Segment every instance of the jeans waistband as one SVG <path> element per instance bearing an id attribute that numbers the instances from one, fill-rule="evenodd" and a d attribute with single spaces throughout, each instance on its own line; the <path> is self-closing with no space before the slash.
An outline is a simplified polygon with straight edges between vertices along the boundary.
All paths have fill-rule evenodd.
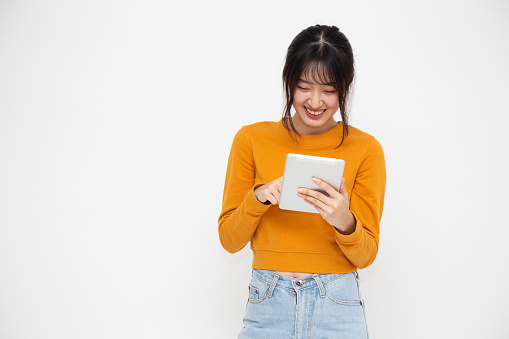
<path id="1" fill-rule="evenodd" d="M 342 278 L 349 275 L 355 275 L 358 280 L 358 275 L 357 271 L 346 273 L 322 274 L 311 274 L 307 276 L 299 278 L 295 278 L 275 273 L 273 270 L 253 269 L 252 273 L 256 278 L 269 284 L 271 284 L 271 292 L 277 286 L 290 289 L 301 289 L 316 286 L 322 290 L 323 286 L 321 285 Z"/>

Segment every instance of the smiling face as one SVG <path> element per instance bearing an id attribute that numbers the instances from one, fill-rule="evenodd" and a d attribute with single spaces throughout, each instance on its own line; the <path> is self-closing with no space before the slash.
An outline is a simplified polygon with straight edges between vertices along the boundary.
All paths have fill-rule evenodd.
<path id="1" fill-rule="evenodd" d="M 292 117 L 292 121 L 296 129 L 299 133 L 307 135 L 323 133 L 338 125 L 334 119 L 334 115 L 339 108 L 339 95 L 337 90 L 317 67 L 308 67 L 300 77 L 293 92 L 293 106 L 296 112 Z"/>

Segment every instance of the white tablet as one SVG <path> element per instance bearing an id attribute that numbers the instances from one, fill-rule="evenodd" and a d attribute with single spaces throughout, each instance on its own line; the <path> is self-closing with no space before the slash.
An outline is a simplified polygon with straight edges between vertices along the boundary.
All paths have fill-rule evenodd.
<path id="1" fill-rule="evenodd" d="M 345 161 L 341 159 L 330 158 L 288 153 L 286 157 L 282 186 L 279 204 L 280 209 L 314 213 L 318 213 L 315 207 L 304 201 L 304 198 L 298 196 L 298 188 L 304 187 L 319 191 L 329 196 L 321 187 L 312 181 L 312 177 L 314 176 L 326 182 L 338 191 L 342 180 L 345 163 Z"/>

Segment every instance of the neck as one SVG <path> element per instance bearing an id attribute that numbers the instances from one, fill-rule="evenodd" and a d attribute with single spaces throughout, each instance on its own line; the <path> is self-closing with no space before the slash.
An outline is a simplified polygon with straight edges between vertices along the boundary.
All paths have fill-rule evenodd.
<path id="1" fill-rule="evenodd" d="M 294 124 L 295 128 L 294 132 L 297 132 L 304 135 L 313 135 L 323 133 L 337 126 L 338 124 L 339 123 L 332 118 L 325 123 L 324 125 L 317 127 L 311 127 L 304 124 L 295 113 L 291 118 L 291 120 Z M 291 129 L 291 124 L 290 127 Z"/>

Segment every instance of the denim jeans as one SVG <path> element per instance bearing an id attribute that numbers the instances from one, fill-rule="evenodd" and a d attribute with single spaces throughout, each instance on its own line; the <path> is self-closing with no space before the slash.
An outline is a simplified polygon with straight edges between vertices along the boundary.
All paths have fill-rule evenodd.
<path id="1" fill-rule="evenodd" d="M 364 303 L 359 288 L 359 278 L 357 272 L 330 274 L 314 274 L 301 278 L 294 278 L 278 274 L 269 270 L 253 269 L 251 281 L 249 285 L 249 296 L 243 321 L 244 326 L 237 338 L 269 339 L 274 338 L 280 339 L 329 338 L 343 338 L 364 339 L 369 338 L 366 320 Z"/>

